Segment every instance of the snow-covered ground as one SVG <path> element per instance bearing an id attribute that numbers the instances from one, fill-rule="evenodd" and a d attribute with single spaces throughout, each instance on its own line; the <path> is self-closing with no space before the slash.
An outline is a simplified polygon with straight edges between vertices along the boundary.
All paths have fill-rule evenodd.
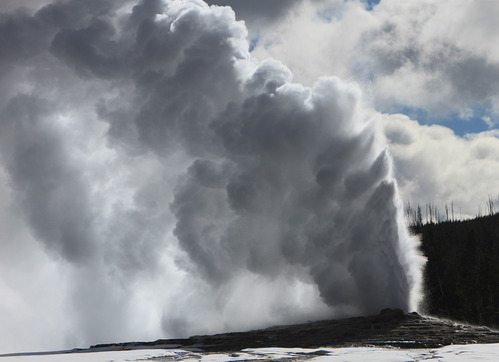
<path id="1" fill-rule="evenodd" d="M 499 361 L 499 344 L 475 344 L 473 345 L 456 345 L 435 349 L 406 349 L 372 348 L 367 347 L 357 348 L 323 348 L 319 349 L 273 348 L 247 349 L 237 353 L 205 353 L 200 351 L 177 349 L 158 349 L 146 350 L 112 351 L 34 355 L 0 356 L 0 362 L 95 362 L 162 361 L 181 361 L 185 362 L 194 361 L 208 362 L 261 360 L 310 361 L 322 362 L 337 361 L 378 361 L 387 362 L 436 360 L 448 362 L 453 361 Z"/>

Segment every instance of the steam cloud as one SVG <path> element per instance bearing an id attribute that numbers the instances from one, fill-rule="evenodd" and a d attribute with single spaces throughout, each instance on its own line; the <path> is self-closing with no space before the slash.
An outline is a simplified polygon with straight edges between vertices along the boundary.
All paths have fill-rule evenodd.
<path id="1" fill-rule="evenodd" d="M 291 82 L 292 73 L 277 60 L 251 61 L 244 23 L 237 21 L 230 7 L 210 7 L 202 1 L 142 1 L 136 4 L 113 1 L 70 1 L 48 4 L 33 15 L 24 10 L 0 18 L 0 76 L 3 84 L 0 96 L 0 142 L 3 188 L 10 212 L 3 207 L 1 215 L 17 212 L 21 216 L 19 229 L 35 240 L 16 245 L 19 235 L 12 230 L 2 241 L 2 254 L 20 255 L 41 244 L 52 258 L 34 261 L 37 270 L 53 262 L 58 273 L 64 272 L 60 285 L 41 280 L 43 293 L 59 292 L 64 308 L 51 313 L 68 336 L 60 345 L 83 344 L 135 338 L 152 338 L 245 328 L 325 317 L 374 313 L 385 307 L 414 308 L 413 291 L 418 282 L 419 261 L 414 240 L 406 233 L 385 142 L 378 120 L 363 113 L 359 88 L 336 78 L 320 78 L 311 89 Z M 5 276 L 0 286 L 22 299 L 28 295 L 28 286 L 13 286 Z M 43 310 L 42 299 L 29 301 L 31 311 Z"/>

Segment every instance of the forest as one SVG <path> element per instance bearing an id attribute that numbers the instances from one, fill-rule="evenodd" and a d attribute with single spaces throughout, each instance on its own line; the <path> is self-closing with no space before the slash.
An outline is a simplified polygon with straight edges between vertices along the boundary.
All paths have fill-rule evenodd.
<path id="1" fill-rule="evenodd" d="M 440 217 L 437 208 L 427 204 L 424 223 L 420 206 L 415 210 L 408 207 L 405 212 L 410 221 L 411 232 L 421 238 L 421 250 L 427 261 L 424 273 L 424 298 L 421 310 L 426 314 L 437 317 L 465 323 L 483 325 L 498 329 L 499 325 L 499 214 L 495 213 L 494 204 L 490 200 L 488 206 L 488 215 L 484 216 L 477 215 L 474 219 L 466 220 L 455 220 L 454 215 L 454 210 L 447 207 L 445 221 Z"/>

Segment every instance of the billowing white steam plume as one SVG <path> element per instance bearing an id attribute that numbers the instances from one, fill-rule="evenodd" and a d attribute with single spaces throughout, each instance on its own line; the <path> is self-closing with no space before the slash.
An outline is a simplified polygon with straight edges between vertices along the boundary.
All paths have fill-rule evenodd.
<path id="1" fill-rule="evenodd" d="M 134 338 L 150 338 L 239 329 L 325 317 L 375 313 L 385 307 L 414 308 L 411 297 L 418 280 L 419 264 L 414 242 L 405 231 L 384 138 L 377 120 L 368 118 L 361 109 L 359 88 L 335 78 L 321 78 L 311 89 L 292 83 L 290 71 L 277 61 L 251 62 L 244 23 L 236 21 L 231 8 L 210 7 L 201 1 L 173 1 L 145 0 L 135 4 L 107 0 L 83 1 L 71 0 L 46 6 L 32 15 L 21 11 L 0 18 L 1 85 L 0 146 L 4 185 L 1 192 L 11 201 L 8 207 L 22 217 L 18 232 L 12 231 L 3 240 L 2 252 L 16 258 L 23 254 L 8 240 L 18 240 L 23 234 L 25 251 L 41 243 L 52 257 L 34 262 L 38 268 L 51 263 L 64 275 L 57 286 L 33 273 L 28 283 L 42 283 L 36 298 L 26 301 L 34 293 L 32 287 L 11 284 L 6 276 L 0 286 L 25 303 L 33 314 L 44 314 L 51 292 L 63 307 L 49 311 L 67 338 L 59 344 L 82 344 Z"/>

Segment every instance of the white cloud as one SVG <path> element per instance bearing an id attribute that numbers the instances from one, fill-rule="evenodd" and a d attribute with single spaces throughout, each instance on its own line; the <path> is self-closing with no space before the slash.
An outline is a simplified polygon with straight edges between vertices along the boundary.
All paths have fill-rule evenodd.
<path id="1" fill-rule="evenodd" d="M 363 32 L 371 27 L 375 20 L 369 12 L 365 11 L 364 6 L 359 2 L 354 1 L 344 2 L 340 0 L 335 0 L 327 3 L 306 1 L 301 3 L 284 19 L 277 24 L 270 27 L 263 33 L 257 47 L 253 53 L 255 57 L 263 59 L 270 56 L 284 61 L 293 72 L 297 81 L 311 85 L 318 78 L 325 75 L 338 76 L 344 79 L 355 79 L 351 76 L 352 56 L 359 45 Z M 332 16 L 331 22 L 326 21 L 320 14 L 327 11 L 331 9 L 342 12 Z"/>
<path id="2" fill-rule="evenodd" d="M 499 174 L 499 140 L 497 131 L 492 131 L 469 135 L 464 138 L 456 136 L 450 129 L 436 125 L 428 126 L 420 124 L 404 115 L 396 114 L 394 115 L 382 115 L 386 133 L 390 143 L 390 149 L 394 159 L 395 171 L 402 197 L 407 202 L 411 202 L 413 207 L 419 202 L 424 209 L 425 203 L 431 203 L 440 208 L 441 215 L 445 218 L 445 204 L 450 208 L 453 202 L 456 217 L 473 217 L 481 210 L 482 214 L 486 214 L 486 201 L 490 195 L 497 204 L 499 195 L 495 187 Z"/>
<path id="3" fill-rule="evenodd" d="M 335 2 L 301 2 L 292 13 L 276 27 L 271 28 L 262 38 L 255 52 L 258 57 L 273 56 L 287 63 L 299 81 L 309 83 L 320 75 L 329 74 L 359 81 L 366 93 L 372 95 L 373 105 L 386 111 L 395 110 L 403 106 L 418 107 L 430 112 L 433 120 L 474 107 L 486 108 L 491 112 L 497 113 L 497 94 L 499 90 L 499 54 L 496 45 L 499 41 L 499 27 L 495 24 L 499 10 L 499 4 L 492 1 L 409 1 L 383 0 L 370 12 L 359 1 Z M 329 23 L 317 15 L 329 8 L 339 8 L 338 14 Z"/>
<path id="4" fill-rule="evenodd" d="M 482 117 L 482 120 L 486 123 L 489 128 L 489 129 L 494 127 L 495 123 L 491 118 L 492 117 L 487 116 L 483 116 L 485 117 Z"/>

